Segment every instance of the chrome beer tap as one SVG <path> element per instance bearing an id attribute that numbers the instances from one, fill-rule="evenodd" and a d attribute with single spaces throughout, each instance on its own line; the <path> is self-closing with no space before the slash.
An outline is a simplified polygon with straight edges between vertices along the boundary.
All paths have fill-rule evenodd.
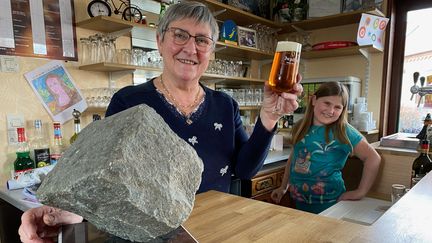
<path id="1" fill-rule="evenodd" d="M 415 72 L 413 76 L 414 76 L 414 84 L 410 89 L 411 94 L 412 92 L 411 101 L 416 93 L 417 94 L 420 96 L 417 106 L 418 107 L 419 107 L 423 97 L 428 94 L 432 94 L 432 86 L 424 86 L 425 82 L 425 77 L 420 77 L 420 88 L 416 83 L 417 75 L 416 73 L 418 72 Z"/>

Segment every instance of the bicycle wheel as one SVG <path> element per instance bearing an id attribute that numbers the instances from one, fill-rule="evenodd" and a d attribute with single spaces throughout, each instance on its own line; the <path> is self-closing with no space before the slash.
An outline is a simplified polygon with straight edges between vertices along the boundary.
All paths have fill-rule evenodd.
<path id="1" fill-rule="evenodd" d="M 100 16 L 100 15 L 105 16 L 111 16 L 111 10 L 110 6 L 106 2 L 99 0 L 93 0 L 88 4 L 87 11 L 89 16 L 91 17 Z"/>
<path id="2" fill-rule="evenodd" d="M 128 21 L 132 21 L 136 23 L 140 23 L 141 19 L 142 19 L 142 15 L 141 11 L 137 8 L 135 7 L 129 6 L 124 9 L 122 16 L 123 19 Z"/>

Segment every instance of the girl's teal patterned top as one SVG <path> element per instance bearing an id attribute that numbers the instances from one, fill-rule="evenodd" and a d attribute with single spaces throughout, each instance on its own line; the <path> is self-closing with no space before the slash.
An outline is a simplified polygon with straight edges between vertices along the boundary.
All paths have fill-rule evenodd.
<path id="1" fill-rule="evenodd" d="M 330 130 L 329 137 L 329 143 L 325 143 L 325 126 L 312 126 L 304 138 L 294 146 L 294 151 L 291 163 L 290 172 L 290 185 L 289 189 L 291 197 L 298 202 L 309 204 L 321 204 L 336 203 L 339 196 L 346 191 L 341 171 L 344 166 L 351 151 L 351 146 L 347 144 L 343 144 L 334 138 L 333 134 Z M 348 124 L 346 130 L 347 136 L 351 143 L 353 148 L 360 142 L 363 137 L 355 128 Z"/>

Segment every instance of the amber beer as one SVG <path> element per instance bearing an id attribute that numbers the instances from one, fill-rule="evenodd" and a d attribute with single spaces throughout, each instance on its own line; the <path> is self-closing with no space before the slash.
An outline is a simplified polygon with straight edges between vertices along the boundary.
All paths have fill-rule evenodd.
<path id="1" fill-rule="evenodd" d="M 269 86 L 276 92 L 290 92 L 297 80 L 296 77 L 297 77 L 300 59 L 301 49 L 302 44 L 295 42 L 285 41 L 281 41 L 277 43 L 276 53 L 275 54 L 270 73 L 269 82 Z"/>

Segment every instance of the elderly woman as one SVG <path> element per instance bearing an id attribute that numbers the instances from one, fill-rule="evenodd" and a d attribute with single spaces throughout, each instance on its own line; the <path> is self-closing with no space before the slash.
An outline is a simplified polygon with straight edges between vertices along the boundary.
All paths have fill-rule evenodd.
<path id="1" fill-rule="evenodd" d="M 300 84 L 295 87 L 296 94 L 289 93 L 275 94 L 265 84 L 264 101 L 253 132 L 249 139 L 242 126 L 238 105 L 232 98 L 223 93 L 209 89 L 199 83 L 200 79 L 207 67 L 218 37 L 218 27 L 216 21 L 207 7 L 201 3 L 183 1 L 170 7 L 160 21 L 157 32 L 157 42 L 159 51 L 163 59 L 164 67 L 161 75 L 144 84 L 126 87 L 117 92 L 113 97 L 106 113 L 108 116 L 140 104 L 147 104 L 158 112 L 175 133 L 191 145 L 202 159 L 204 164 L 204 171 L 202 175 L 202 180 L 198 193 L 213 190 L 228 192 L 230 187 L 232 173 L 241 179 L 249 179 L 255 175 L 262 166 L 280 114 L 274 112 L 277 103 L 282 104 L 278 109 L 282 113 L 293 112 L 298 106 L 296 100 L 297 96 L 302 90 Z M 52 229 L 46 225 L 54 226 L 65 223 L 74 223 L 82 221 L 82 217 L 71 213 L 45 206 L 24 212 L 19 233 L 23 242 L 39 242 L 31 239 L 41 239 Z"/>

